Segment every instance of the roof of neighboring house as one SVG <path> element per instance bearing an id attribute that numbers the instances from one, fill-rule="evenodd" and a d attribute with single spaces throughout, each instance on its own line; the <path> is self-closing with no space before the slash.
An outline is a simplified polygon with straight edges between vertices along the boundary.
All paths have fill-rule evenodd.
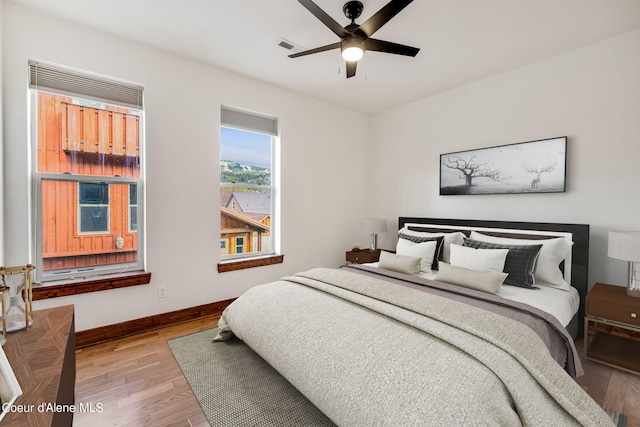
<path id="1" fill-rule="evenodd" d="M 220 201 L 221 206 L 228 206 L 228 205 L 230 201 L 233 196 L 233 192 L 229 189 L 225 188 L 221 188 L 221 192 Z"/>
<path id="2" fill-rule="evenodd" d="M 266 225 L 248 217 L 242 213 L 233 210 L 225 207 L 221 207 L 221 214 L 226 215 L 244 223 L 248 225 L 249 227 L 254 228 L 261 229 L 268 232 L 271 228 L 267 225 Z M 222 230 L 223 234 L 226 230 Z"/>
<path id="3" fill-rule="evenodd" d="M 242 212 L 242 215 L 255 221 L 261 222 L 262 221 L 270 216 L 268 213 L 250 213 Z"/>
<path id="4" fill-rule="evenodd" d="M 270 212 L 271 204 L 270 195 L 261 193 L 233 192 L 226 205 L 227 208 L 232 198 L 234 198 L 240 206 L 240 209 L 245 213 L 254 213 L 269 214 Z"/>

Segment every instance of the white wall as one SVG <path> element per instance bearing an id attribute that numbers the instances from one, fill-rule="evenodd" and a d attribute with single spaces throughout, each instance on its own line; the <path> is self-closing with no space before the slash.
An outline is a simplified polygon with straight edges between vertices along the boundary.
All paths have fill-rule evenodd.
<path id="1" fill-rule="evenodd" d="M 637 166 L 640 155 L 640 30 L 630 33 L 381 113 L 373 116 L 373 196 L 370 201 L 370 210 L 394 222 L 398 216 L 417 216 L 550 222 L 583 223 L 591 225 L 590 286 L 597 281 L 622 285 L 626 284 L 626 262 L 607 258 L 607 230 L 640 230 L 640 180 Z M 566 135 L 568 138 L 567 193 L 550 194 L 459 196 L 439 196 L 439 154 Z M 388 233 L 382 237 L 381 247 L 394 247 L 394 236 Z"/>
<path id="2" fill-rule="evenodd" d="M 362 157 L 370 138 L 370 117 L 276 87 L 127 41 L 5 2 L 2 35 L 6 41 L 4 52 L 4 95 L 5 177 L 6 263 L 12 266 L 29 261 L 29 154 L 27 100 L 27 60 L 31 58 L 65 65 L 143 84 L 145 89 L 147 190 L 146 228 L 148 269 L 152 274 L 152 284 L 36 302 L 36 308 L 75 303 L 77 330 L 88 329 L 238 296 L 252 286 L 316 266 L 337 266 L 344 262 L 344 253 L 360 236 L 358 219 L 366 213 L 366 180 L 348 179 L 369 174 L 368 159 Z M 281 121 L 282 240 L 283 264 L 220 274 L 215 267 L 219 259 L 219 118 L 221 105 L 234 106 L 277 116 Z M 157 288 L 162 285 L 168 288 L 167 299 L 157 299 Z"/>

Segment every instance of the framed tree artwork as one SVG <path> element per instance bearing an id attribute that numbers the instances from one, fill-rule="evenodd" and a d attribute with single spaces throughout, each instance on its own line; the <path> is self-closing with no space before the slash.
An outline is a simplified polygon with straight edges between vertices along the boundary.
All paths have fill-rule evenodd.
<path id="1" fill-rule="evenodd" d="M 566 191 L 566 160 L 567 136 L 505 145 L 473 150 L 450 153 L 440 155 L 440 195 L 506 194 L 539 193 L 554 193 Z"/>

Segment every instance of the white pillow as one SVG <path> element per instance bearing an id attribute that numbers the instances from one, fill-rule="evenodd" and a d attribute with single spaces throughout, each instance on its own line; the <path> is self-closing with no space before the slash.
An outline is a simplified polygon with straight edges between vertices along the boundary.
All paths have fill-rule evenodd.
<path id="1" fill-rule="evenodd" d="M 383 251 L 381 251 L 378 264 L 378 267 L 384 269 L 397 272 L 414 275 L 420 273 L 420 263 L 421 259 L 419 257 L 403 256 Z"/>
<path id="2" fill-rule="evenodd" d="M 420 271 L 429 273 L 431 270 L 431 266 L 437 247 L 437 241 L 432 241 L 417 243 L 415 243 L 405 239 L 398 239 L 396 247 L 396 254 L 404 256 L 418 257 L 421 258 Z"/>
<path id="3" fill-rule="evenodd" d="M 500 273 L 489 271 L 485 271 L 473 270 L 462 267 L 457 267 L 443 262 L 439 264 L 439 271 L 435 280 L 452 284 L 489 293 L 496 294 L 500 292 L 501 286 L 509 273 Z"/>
<path id="4" fill-rule="evenodd" d="M 542 240 L 530 239 L 521 239 L 497 237 L 486 235 L 472 230 L 470 237 L 471 239 L 492 243 L 518 245 L 542 244 L 534 274 L 536 280 L 536 284 L 545 284 L 568 291 L 571 287 L 564 279 L 563 273 L 560 269 L 560 264 L 567 256 L 571 249 L 572 242 L 565 238 L 541 239 Z"/>
<path id="5" fill-rule="evenodd" d="M 455 244 L 462 245 L 464 240 L 465 235 L 461 232 L 441 233 L 437 233 L 417 231 L 410 230 L 406 227 L 404 227 L 398 231 L 404 234 L 421 237 L 435 237 L 444 236 L 443 258 L 441 259 L 445 262 L 450 262 L 450 245 Z"/>
<path id="6" fill-rule="evenodd" d="M 504 266 L 509 249 L 479 249 L 457 245 L 451 245 L 451 260 L 450 264 L 454 266 L 467 268 L 473 270 L 490 271 L 499 273 L 503 272 Z"/>

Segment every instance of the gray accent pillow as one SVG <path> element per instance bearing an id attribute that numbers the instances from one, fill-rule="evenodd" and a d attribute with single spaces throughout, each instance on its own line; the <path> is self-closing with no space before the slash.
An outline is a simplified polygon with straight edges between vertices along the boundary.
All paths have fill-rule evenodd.
<path id="1" fill-rule="evenodd" d="M 431 241 L 437 241 L 436 249 L 431 265 L 431 270 L 438 270 L 438 261 L 443 261 L 444 236 L 427 237 L 408 235 L 403 233 L 399 233 L 398 236 L 401 239 L 407 240 L 416 243 L 421 243 Z"/>
<path id="2" fill-rule="evenodd" d="M 378 264 L 378 267 L 384 269 L 401 273 L 415 275 L 420 272 L 421 258 L 419 257 L 404 256 L 391 253 L 385 251 L 381 251 Z"/>
<path id="3" fill-rule="evenodd" d="M 535 280 L 534 273 L 539 255 L 542 245 L 512 245 L 491 243 L 465 238 L 463 246 L 479 249 L 509 249 L 505 262 L 504 272 L 509 273 L 504 283 L 527 288 L 534 288 Z"/>

